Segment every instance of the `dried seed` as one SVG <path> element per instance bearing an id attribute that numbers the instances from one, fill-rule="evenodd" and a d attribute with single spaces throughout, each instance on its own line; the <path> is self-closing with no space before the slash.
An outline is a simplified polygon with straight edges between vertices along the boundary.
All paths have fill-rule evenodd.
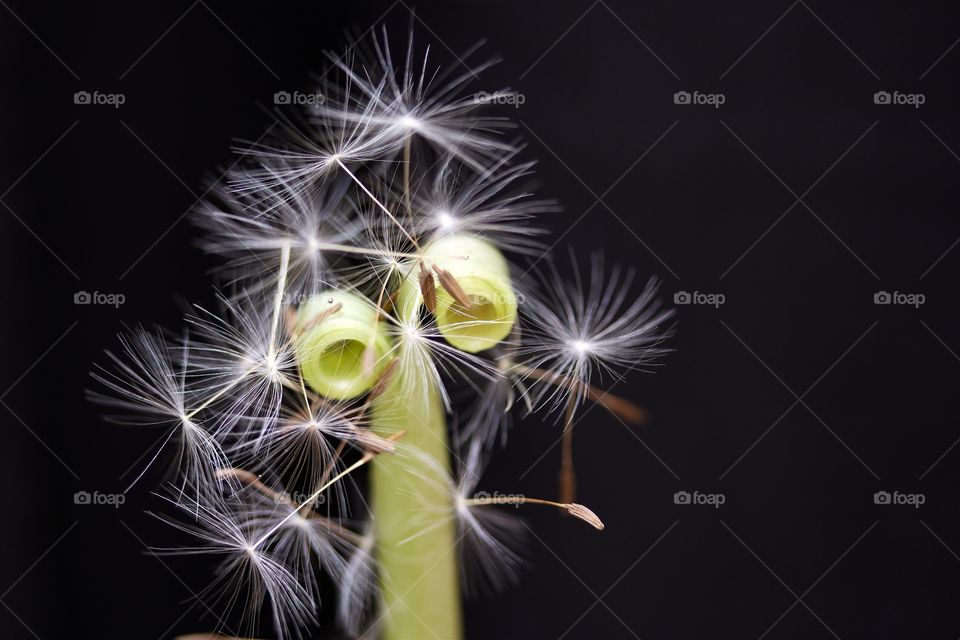
<path id="1" fill-rule="evenodd" d="M 432 314 L 436 312 L 437 299 L 436 298 L 436 287 L 433 274 L 426 270 L 421 266 L 419 277 L 419 284 L 424 304 L 429 312 Z"/>
<path id="2" fill-rule="evenodd" d="M 472 303 L 454 276 L 449 272 L 434 264 L 433 268 L 437 275 L 443 288 L 451 295 L 457 303 L 461 305 L 464 309 L 468 309 L 472 307 Z"/>
<path id="3" fill-rule="evenodd" d="M 370 392 L 368 396 L 368 402 L 373 400 L 380 396 L 385 390 L 387 386 L 395 374 L 400 360 L 393 358 L 387 366 Z"/>
<path id="4" fill-rule="evenodd" d="M 297 327 L 297 311 L 292 307 L 287 306 L 284 312 L 284 326 L 288 335 L 295 335 Z"/>
<path id="5" fill-rule="evenodd" d="M 565 506 L 569 515 L 573 516 L 586 522 L 598 530 L 603 530 L 605 526 L 598 516 L 590 509 L 580 504 L 572 503 Z"/>
<path id="6" fill-rule="evenodd" d="M 318 314 L 317 316 L 304 326 L 299 328 L 299 333 L 303 333 L 315 327 L 329 317 L 342 309 L 342 303 L 337 303 L 332 305 Z"/>
<path id="7" fill-rule="evenodd" d="M 377 454 L 384 453 L 394 453 L 396 449 L 395 442 L 379 436 L 368 429 L 356 428 L 354 434 L 358 442 L 363 446 L 366 451 Z"/>

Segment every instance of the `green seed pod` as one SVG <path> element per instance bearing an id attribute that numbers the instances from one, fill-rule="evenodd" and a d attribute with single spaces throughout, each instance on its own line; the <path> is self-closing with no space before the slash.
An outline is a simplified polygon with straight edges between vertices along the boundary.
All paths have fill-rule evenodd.
<path id="1" fill-rule="evenodd" d="M 439 331 L 450 344 L 466 352 L 475 353 L 494 347 L 509 335 L 517 316 L 517 298 L 510 279 L 509 267 L 502 253 L 490 242 L 474 236 L 460 234 L 445 237 L 430 243 L 423 251 L 424 260 L 430 264 L 437 278 L 435 315 Z"/>
<path id="2" fill-rule="evenodd" d="M 388 360 L 391 344 L 383 323 L 377 321 L 375 305 L 359 294 L 331 290 L 313 296 L 300 309 L 297 319 L 297 346 L 303 378 L 310 388 L 325 397 L 337 400 L 355 398 L 369 391 L 376 383 Z"/>

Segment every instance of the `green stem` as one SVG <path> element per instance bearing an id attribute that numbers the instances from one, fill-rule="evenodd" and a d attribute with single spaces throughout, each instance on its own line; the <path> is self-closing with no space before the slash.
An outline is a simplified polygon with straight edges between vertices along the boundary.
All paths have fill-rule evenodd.
<path id="1" fill-rule="evenodd" d="M 451 517 L 453 496 L 448 492 L 450 463 L 444 407 L 433 379 L 415 374 L 405 381 L 402 366 L 385 391 L 373 405 L 373 427 L 382 437 L 403 429 L 406 433 L 396 455 L 378 456 L 372 463 L 372 500 L 377 542 L 377 552 L 385 609 L 382 613 L 382 639 L 387 640 L 435 639 L 452 640 L 463 637 L 454 521 Z"/>

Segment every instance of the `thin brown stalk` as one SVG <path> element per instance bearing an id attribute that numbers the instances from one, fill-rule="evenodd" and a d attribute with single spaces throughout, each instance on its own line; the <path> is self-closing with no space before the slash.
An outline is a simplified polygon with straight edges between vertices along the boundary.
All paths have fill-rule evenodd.
<path id="1" fill-rule="evenodd" d="M 403 160 L 404 173 L 403 177 L 404 181 L 404 198 L 408 217 L 412 219 L 412 201 L 410 185 L 411 167 L 411 137 L 408 133 L 404 141 Z"/>
<path id="2" fill-rule="evenodd" d="M 469 506 L 508 505 L 534 504 L 555 507 L 563 510 L 567 514 L 586 522 L 598 530 L 602 530 L 606 527 L 601 520 L 592 510 L 581 504 L 570 502 L 563 502 L 553 501 L 516 495 L 495 495 L 462 500 L 462 504 Z"/>
<path id="3" fill-rule="evenodd" d="M 631 401 L 596 387 L 567 379 L 548 371 L 541 369 L 516 365 L 521 372 L 535 379 L 573 390 L 578 386 L 585 391 L 585 397 L 630 424 L 637 426 L 645 424 L 649 421 L 649 411 Z"/>
<path id="4" fill-rule="evenodd" d="M 561 464 L 559 474 L 559 491 L 560 499 L 566 503 L 571 503 L 575 500 L 576 492 L 576 477 L 573 459 L 573 443 L 574 419 L 576 404 L 576 394 L 571 394 L 568 398 L 565 411 L 564 428 L 562 439 Z"/>

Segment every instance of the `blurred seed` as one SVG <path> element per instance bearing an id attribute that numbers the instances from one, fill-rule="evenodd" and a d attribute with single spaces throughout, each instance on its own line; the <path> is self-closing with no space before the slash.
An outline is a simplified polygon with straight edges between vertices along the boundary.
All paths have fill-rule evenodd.
<path id="1" fill-rule="evenodd" d="M 335 313 L 339 312 L 342 308 L 342 303 L 338 302 L 324 310 L 304 326 L 299 328 L 299 332 L 303 333 L 313 328 Z"/>
<path id="2" fill-rule="evenodd" d="M 395 374 L 400 360 L 394 358 L 389 363 L 368 395 L 370 401 L 374 400 L 383 393 Z"/>
<path id="3" fill-rule="evenodd" d="M 455 301 L 465 309 L 471 308 L 473 304 L 453 275 L 449 272 L 435 265 L 434 264 L 433 268 L 437 275 L 443 288 L 453 297 Z"/>

